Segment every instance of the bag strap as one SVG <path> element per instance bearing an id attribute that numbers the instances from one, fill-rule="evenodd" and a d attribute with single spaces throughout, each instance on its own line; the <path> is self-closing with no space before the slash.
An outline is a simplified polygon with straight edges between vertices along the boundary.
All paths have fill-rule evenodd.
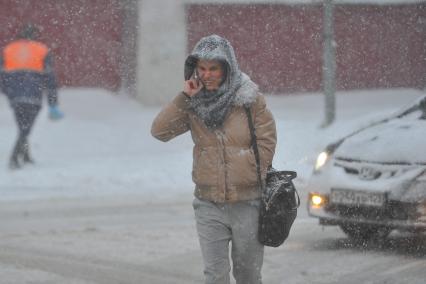
<path id="1" fill-rule="evenodd" d="M 257 139 L 254 126 L 251 112 L 249 107 L 248 106 L 244 106 L 248 118 L 248 122 L 252 141 L 251 142 L 255 157 L 258 183 L 259 183 L 261 187 L 262 195 L 263 196 L 266 194 L 265 189 L 265 185 L 262 181 L 261 179 L 260 162 L 259 149 L 258 151 Z M 293 179 L 297 177 L 297 173 L 294 171 L 285 171 L 285 174 L 288 175 L 289 180 Z M 297 204 L 296 208 L 300 207 L 300 198 L 296 189 L 295 188 L 295 192 L 297 197 Z M 265 201 L 263 197 L 262 199 Z"/>
<path id="2" fill-rule="evenodd" d="M 258 147 L 257 143 L 257 139 L 255 131 L 255 128 L 253 123 L 252 116 L 250 109 L 250 107 L 246 106 L 244 106 L 248 118 L 248 122 L 251 136 L 251 142 L 253 150 L 255 156 L 256 164 L 257 176 L 258 182 L 260 185 L 262 193 L 263 195 L 265 192 L 264 183 L 263 183 L 261 178 L 260 163 L 260 159 Z"/>

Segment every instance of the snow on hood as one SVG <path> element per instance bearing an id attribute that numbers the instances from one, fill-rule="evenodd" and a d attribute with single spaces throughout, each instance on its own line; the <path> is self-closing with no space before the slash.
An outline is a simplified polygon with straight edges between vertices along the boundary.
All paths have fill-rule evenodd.
<path id="1" fill-rule="evenodd" d="M 211 60 L 218 60 L 226 63 L 227 68 L 226 73 L 225 86 L 222 87 L 236 92 L 236 96 L 234 100 L 234 104 L 239 106 L 246 105 L 253 103 L 259 90 L 258 85 L 251 80 L 249 76 L 241 71 L 238 64 L 234 50 L 230 42 L 226 39 L 220 36 L 213 34 L 200 39 L 190 54 L 185 61 L 184 70 L 184 76 L 185 80 L 189 80 L 195 70 L 198 59 Z"/>
<path id="2" fill-rule="evenodd" d="M 235 54 L 234 50 L 232 46 L 228 40 L 217 35 L 213 34 L 202 38 L 195 46 L 192 52 L 187 58 L 185 62 L 184 76 L 186 81 L 190 78 L 194 70 L 199 59 L 210 60 L 218 60 L 224 62 L 226 62 L 227 68 L 226 72 L 227 76 L 226 80 L 227 80 L 229 85 L 240 85 L 242 73 L 239 67 Z"/>
<path id="3" fill-rule="evenodd" d="M 341 158 L 384 163 L 419 163 L 426 164 L 426 120 L 416 119 L 408 119 L 394 119 L 382 124 L 377 125 L 366 129 L 344 141 L 335 152 L 336 157 Z"/>

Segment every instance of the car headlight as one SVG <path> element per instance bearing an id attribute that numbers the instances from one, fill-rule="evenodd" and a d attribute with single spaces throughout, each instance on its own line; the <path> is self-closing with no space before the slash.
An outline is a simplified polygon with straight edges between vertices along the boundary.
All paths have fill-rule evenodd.
<path id="1" fill-rule="evenodd" d="M 316 172 L 322 168 L 327 162 L 331 156 L 339 146 L 343 143 L 344 139 L 340 139 L 340 140 L 334 143 L 328 145 L 325 149 L 325 150 L 320 153 L 317 158 L 316 161 L 314 169 L 314 172 Z"/>
<path id="2" fill-rule="evenodd" d="M 316 160 L 315 167 L 314 166 L 315 171 L 317 171 L 322 167 L 325 165 L 329 158 L 329 153 L 326 151 L 322 151 L 318 156 Z"/>
<path id="3" fill-rule="evenodd" d="M 317 193 L 311 193 L 313 192 L 309 193 L 309 200 L 310 206 L 312 206 L 314 208 L 319 208 L 325 206 L 328 202 L 328 198 L 326 195 Z"/>

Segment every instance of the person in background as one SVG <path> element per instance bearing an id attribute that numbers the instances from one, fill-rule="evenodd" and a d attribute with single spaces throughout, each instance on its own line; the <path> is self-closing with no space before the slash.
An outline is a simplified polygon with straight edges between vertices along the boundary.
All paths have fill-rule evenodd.
<path id="1" fill-rule="evenodd" d="M 2 91 L 8 98 L 10 105 L 13 110 L 18 129 L 18 136 L 10 157 L 9 166 L 13 170 L 21 167 L 23 163 L 35 163 L 30 154 L 28 138 L 36 118 L 42 106 L 42 94 L 47 91 L 49 110 L 49 117 L 53 120 L 61 119 L 64 116 L 58 107 L 57 88 L 56 80 L 53 68 L 52 56 L 47 46 L 42 43 L 37 41 L 39 31 L 37 27 L 31 24 L 27 24 L 22 29 L 17 39 L 6 45 L 3 49 L 0 58 L 0 86 Z"/>
<path id="2" fill-rule="evenodd" d="M 152 135 L 162 141 L 167 141 L 190 130 L 194 144 L 192 176 L 195 186 L 193 205 L 198 235 L 204 263 L 205 283 L 230 284 L 230 275 L 229 244 L 231 244 L 232 271 L 237 284 L 261 284 L 261 270 L 263 262 L 264 247 L 257 239 L 259 210 L 261 193 L 257 178 L 256 163 L 252 145 L 247 113 L 244 108 L 248 106 L 252 114 L 260 154 L 262 179 L 265 179 L 268 166 L 272 164 L 276 143 L 276 128 L 274 119 L 256 85 L 248 76 L 240 71 L 233 49 L 229 41 L 217 35 L 211 35 L 201 39 L 185 61 L 185 79 L 182 91 L 167 105 L 162 109 L 153 122 L 151 130 Z"/>

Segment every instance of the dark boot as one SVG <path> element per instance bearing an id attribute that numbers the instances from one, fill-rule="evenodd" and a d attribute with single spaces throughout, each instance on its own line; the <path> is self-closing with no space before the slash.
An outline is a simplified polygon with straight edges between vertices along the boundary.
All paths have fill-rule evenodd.
<path id="1" fill-rule="evenodd" d="M 18 159 L 22 152 L 23 143 L 23 139 L 20 137 L 19 137 L 13 149 L 13 150 L 9 163 L 9 168 L 12 169 L 17 169 L 21 167 L 19 160 L 20 159 Z"/>
<path id="2" fill-rule="evenodd" d="M 28 155 L 24 155 L 23 158 L 23 162 L 26 163 L 31 164 L 35 164 L 35 161 Z"/>
<path id="3" fill-rule="evenodd" d="M 29 146 L 28 142 L 25 142 L 22 147 L 22 158 L 24 163 L 34 164 L 34 160 L 31 157 L 30 153 Z"/>
<path id="4" fill-rule="evenodd" d="M 13 170 L 15 169 L 19 169 L 21 166 L 19 162 L 17 152 L 14 151 L 10 159 L 9 164 L 9 168 Z"/>
<path id="5" fill-rule="evenodd" d="M 12 157 L 9 162 L 9 169 L 13 170 L 21 168 L 21 166 L 18 160 L 16 159 L 18 158 Z"/>

